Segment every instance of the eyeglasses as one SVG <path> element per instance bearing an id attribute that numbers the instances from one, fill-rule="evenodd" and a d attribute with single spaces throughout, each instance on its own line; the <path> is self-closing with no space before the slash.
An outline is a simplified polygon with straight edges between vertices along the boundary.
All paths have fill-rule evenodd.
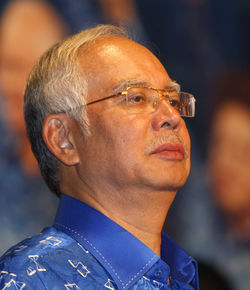
<path id="1" fill-rule="evenodd" d="M 195 117 L 195 104 L 196 100 L 192 94 L 184 92 L 179 92 L 175 90 L 156 89 L 149 87 L 128 87 L 123 91 L 118 93 L 110 96 L 95 100 L 83 105 L 73 108 L 75 109 L 79 109 L 83 107 L 91 105 L 98 102 L 113 98 L 116 98 L 115 104 L 122 106 L 127 109 L 129 113 L 144 113 L 148 112 L 150 113 L 156 111 L 159 105 L 161 99 L 165 100 L 184 117 Z"/>

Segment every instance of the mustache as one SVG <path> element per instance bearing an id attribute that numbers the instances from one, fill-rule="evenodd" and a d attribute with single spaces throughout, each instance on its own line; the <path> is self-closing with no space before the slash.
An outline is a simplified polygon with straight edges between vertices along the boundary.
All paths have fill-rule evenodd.
<path id="1" fill-rule="evenodd" d="M 160 146 L 167 143 L 173 143 L 180 144 L 183 146 L 184 150 L 184 157 L 187 158 L 189 154 L 188 149 L 186 145 L 183 140 L 177 133 L 171 132 L 172 133 L 162 135 L 155 138 L 148 143 L 145 148 L 145 154 L 148 155 L 153 152 Z"/>

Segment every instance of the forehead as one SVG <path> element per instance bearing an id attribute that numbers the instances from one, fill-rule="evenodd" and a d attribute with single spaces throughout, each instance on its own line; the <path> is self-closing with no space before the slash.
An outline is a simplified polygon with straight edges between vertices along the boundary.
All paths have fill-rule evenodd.
<path id="1" fill-rule="evenodd" d="M 110 91 L 117 88 L 120 83 L 124 83 L 127 80 L 134 80 L 142 83 L 146 83 L 150 86 L 159 87 L 164 87 L 166 83 L 171 81 L 165 69 L 159 60 L 145 47 L 131 40 L 121 37 L 104 37 L 97 40 L 90 46 L 81 52 L 79 57 L 80 65 L 89 83 L 89 91 L 93 88 L 98 88 L 99 90 Z"/>

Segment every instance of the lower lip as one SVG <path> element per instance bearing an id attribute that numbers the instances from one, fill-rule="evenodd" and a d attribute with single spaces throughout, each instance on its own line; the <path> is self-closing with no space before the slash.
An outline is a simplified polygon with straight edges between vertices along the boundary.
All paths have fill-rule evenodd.
<path id="1" fill-rule="evenodd" d="M 153 155 L 166 158 L 166 159 L 173 160 L 182 160 L 184 159 L 184 155 L 179 151 L 171 150 L 166 150 L 156 153 L 153 154 Z"/>

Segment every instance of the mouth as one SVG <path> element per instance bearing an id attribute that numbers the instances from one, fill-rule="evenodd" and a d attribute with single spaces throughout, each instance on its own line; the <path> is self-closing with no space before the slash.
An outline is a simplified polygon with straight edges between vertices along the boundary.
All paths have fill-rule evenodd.
<path id="1" fill-rule="evenodd" d="M 185 150 L 182 144 L 178 143 L 165 143 L 157 148 L 153 151 L 151 152 L 151 156 L 152 155 L 165 158 L 169 160 L 183 160 L 185 157 Z"/>

